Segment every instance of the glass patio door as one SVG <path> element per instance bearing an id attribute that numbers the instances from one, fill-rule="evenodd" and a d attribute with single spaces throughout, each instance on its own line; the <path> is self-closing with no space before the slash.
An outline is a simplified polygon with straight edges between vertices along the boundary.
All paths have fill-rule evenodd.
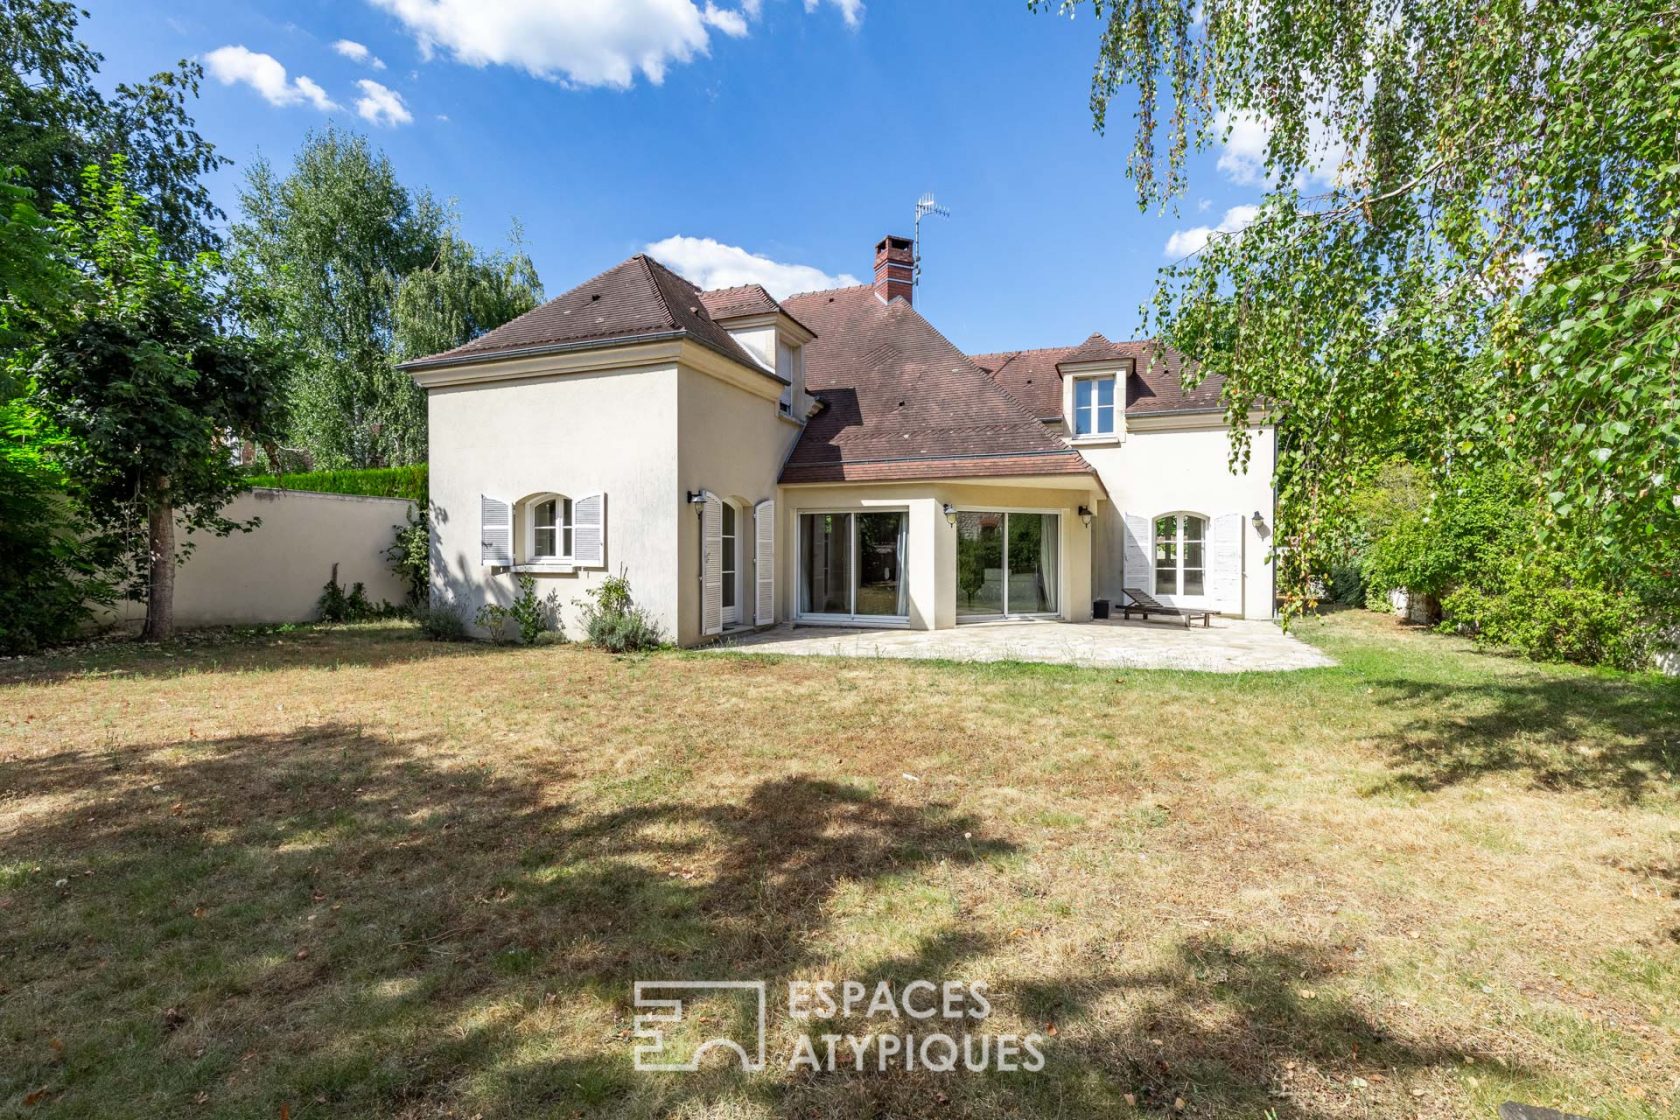
<path id="1" fill-rule="evenodd" d="M 957 514 L 957 615 L 960 622 L 1016 616 L 1040 616 L 1057 614 L 1059 598 L 1059 514 L 962 511 Z"/>
<path id="2" fill-rule="evenodd" d="M 841 619 L 898 621 L 908 618 L 908 590 L 903 571 L 908 523 L 906 512 L 873 512 L 800 514 L 799 522 L 799 601 L 800 615 Z"/>

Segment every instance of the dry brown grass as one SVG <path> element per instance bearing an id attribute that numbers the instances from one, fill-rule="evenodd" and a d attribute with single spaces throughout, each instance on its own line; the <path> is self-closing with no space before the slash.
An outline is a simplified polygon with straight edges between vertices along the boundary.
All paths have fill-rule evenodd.
<path id="1" fill-rule="evenodd" d="M 1308 628 L 1343 667 L 1297 674 L 1236 676 L 678 654 L 619 660 L 575 648 L 434 647 L 396 626 L 267 635 L 156 650 L 109 648 L 0 667 L 0 1111 L 23 1115 L 386 1116 L 1080 1116 L 1170 1112 L 1206 1116 L 1486 1117 L 1511 1097 L 1608 1117 L 1671 1117 L 1680 1107 L 1680 693 L 1672 683 L 1523 665 L 1355 613 Z M 630 1067 L 633 980 L 677 978 L 979 980 L 991 986 L 994 1032 L 1056 1030 L 1036 1075 L 636 1074 Z M 797 1033 L 772 1000 L 771 1056 L 787 1054 Z"/>

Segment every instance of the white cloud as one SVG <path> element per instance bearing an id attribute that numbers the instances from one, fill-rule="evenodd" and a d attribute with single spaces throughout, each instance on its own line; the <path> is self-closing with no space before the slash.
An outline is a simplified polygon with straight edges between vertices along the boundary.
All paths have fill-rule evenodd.
<path id="1" fill-rule="evenodd" d="M 385 64 L 382 60 L 372 54 L 368 47 L 358 42 L 341 38 L 332 44 L 332 49 L 340 55 L 352 61 L 370 66 L 373 70 L 385 70 Z"/>
<path id="2" fill-rule="evenodd" d="M 400 94 L 371 79 L 361 79 L 356 83 L 364 95 L 356 101 L 356 112 L 365 120 L 377 126 L 396 126 L 410 123 L 413 119 Z"/>
<path id="3" fill-rule="evenodd" d="M 738 39 L 747 35 L 762 12 L 762 0 L 368 0 L 397 18 L 417 41 L 424 58 L 442 52 L 470 66 L 506 65 L 539 77 L 585 87 L 631 88 L 639 75 L 655 85 L 661 83 L 669 67 L 707 55 L 713 32 Z M 862 0 L 825 0 L 839 8 L 847 23 L 855 27 L 862 16 Z M 805 0 L 808 11 L 815 8 L 817 0 Z"/>
<path id="4" fill-rule="evenodd" d="M 208 72 L 224 85 L 242 84 L 250 86 L 272 105 L 284 107 L 306 102 L 319 110 L 327 111 L 338 107 L 318 84 L 306 76 L 289 79 L 285 66 L 271 55 L 251 51 L 242 45 L 227 45 L 211 51 L 203 57 Z"/>
<path id="5" fill-rule="evenodd" d="M 646 245 L 644 251 L 704 290 L 756 283 L 764 286 L 778 300 L 796 292 L 820 290 L 859 284 L 858 278 L 848 274 L 830 275 L 813 266 L 782 263 L 739 247 L 724 244 L 710 238 L 674 236 Z"/>
<path id="6" fill-rule="evenodd" d="M 1268 187 L 1274 184 L 1266 169 L 1266 153 L 1272 130 L 1271 122 L 1262 115 L 1248 111 L 1234 112 L 1220 110 L 1215 116 L 1213 128 L 1222 135 L 1228 129 L 1216 167 L 1233 182 L 1247 186 Z M 1315 112 L 1308 124 L 1307 165 L 1296 178 L 1296 187 L 1303 188 L 1310 185 L 1329 186 L 1333 184 L 1349 151 L 1331 132 Z"/>
<path id="7" fill-rule="evenodd" d="M 860 26 L 864 10 L 863 0 L 826 0 L 833 6 L 839 9 L 847 25 L 853 28 Z M 804 0 L 804 7 L 807 12 L 813 12 L 817 10 L 822 0 Z"/>
<path id="8" fill-rule="evenodd" d="M 745 37 L 748 33 L 747 15 L 743 11 L 719 8 L 708 2 L 702 12 L 702 17 L 705 23 L 732 37 L 738 38 Z"/>
<path id="9" fill-rule="evenodd" d="M 1241 205 L 1227 209 L 1217 226 L 1200 226 L 1172 232 L 1165 247 L 1165 256 L 1177 260 L 1196 253 L 1203 249 L 1214 235 L 1240 232 L 1252 223 L 1259 214 L 1259 207 L 1254 205 Z"/>

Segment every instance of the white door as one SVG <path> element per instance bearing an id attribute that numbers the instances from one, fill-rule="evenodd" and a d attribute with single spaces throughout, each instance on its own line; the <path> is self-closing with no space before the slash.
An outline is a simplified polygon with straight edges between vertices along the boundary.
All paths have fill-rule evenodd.
<path id="1" fill-rule="evenodd" d="M 725 625 L 739 624 L 741 618 L 739 586 L 740 563 L 739 532 L 739 520 L 736 508 L 732 503 L 725 501 L 722 506 L 721 571 L 722 578 L 721 593 L 722 619 Z"/>

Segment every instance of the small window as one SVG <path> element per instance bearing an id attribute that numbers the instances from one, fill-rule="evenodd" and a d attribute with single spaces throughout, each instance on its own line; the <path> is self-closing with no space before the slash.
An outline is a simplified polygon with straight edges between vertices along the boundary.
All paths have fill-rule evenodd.
<path id="1" fill-rule="evenodd" d="M 535 562 L 571 559 L 573 553 L 573 504 L 571 499 L 558 496 L 539 498 L 528 505 L 527 560 Z"/>
<path id="2" fill-rule="evenodd" d="M 1205 594 L 1205 556 L 1207 520 L 1194 514 L 1176 514 L 1158 518 L 1155 523 L 1155 566 L 1154 593 L 1158 595 L 1200 596 Z"/>
<path id="3" fill-rule="evenodd" d="M 1076 437 L 1091 436 L 1109 436 L 1115 433 L 1115 407 L 1116 377 L 1112 375 L 1079 378 L 1074 381 L 1074 433 Z"/>

